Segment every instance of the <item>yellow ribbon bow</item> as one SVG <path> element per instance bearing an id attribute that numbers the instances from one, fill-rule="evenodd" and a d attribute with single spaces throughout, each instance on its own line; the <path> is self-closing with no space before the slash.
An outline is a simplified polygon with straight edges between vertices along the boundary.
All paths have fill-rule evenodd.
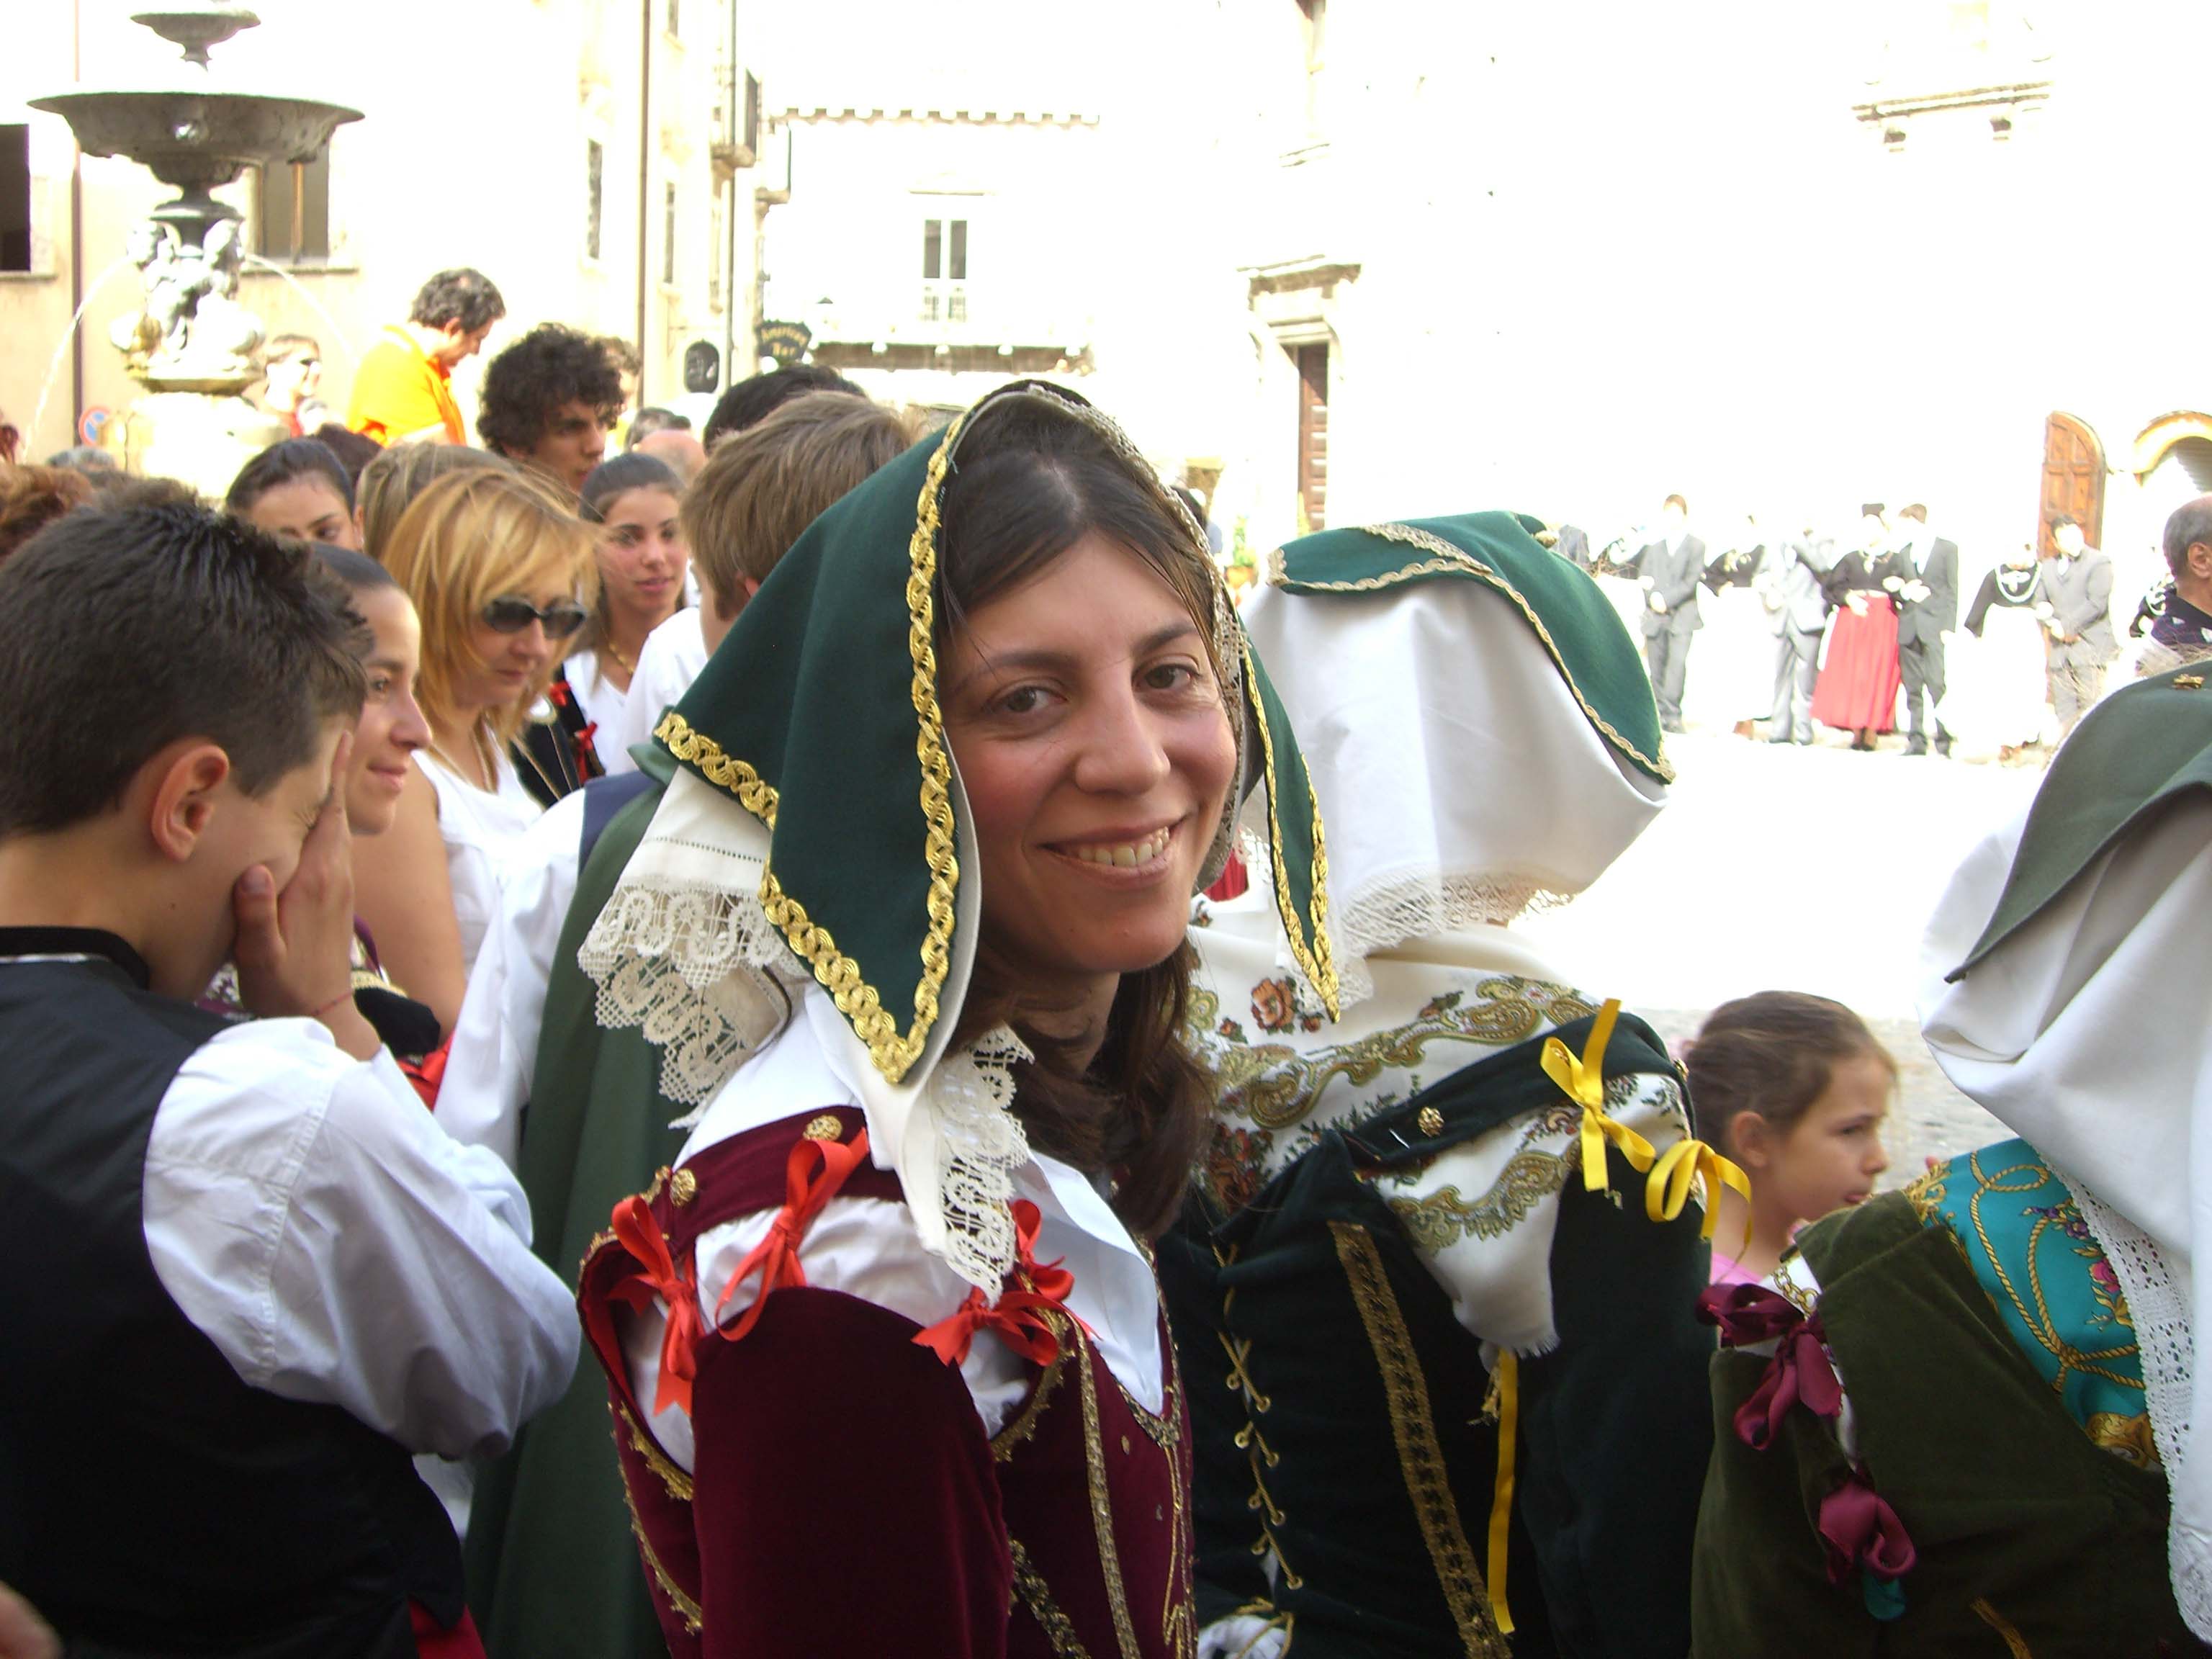
<path id="1" fill-rule="evenodd" d="M 1656 1223 L 1678 1218 L 1694 1185 L 1702 1178 L 1705 1188 L 1702 1237 L 1710 1242 L 1714 1237 L 1722 1188 L 1734 1189 L 1749 1203 L 1749 1178 L 1741 1168 L 1699 1139 L 1684 1139 L 1660 1155 L 1646 1139 L 1605 1113 L 1602 1060 L 1620 1012 L 1619 1000 L 1608 1000 L 1598 1012 L 1583 1055 L 1577 1056 L 1556 1036 L 1547 1041 L 1540 1062 L 1545 1072 L 1582 1109 L 1580 1136 L 1584 1188 L 1590 1192 L 1607 1191 L 1606 1145 L 1612 1142 L 1637 1172 L 1649 1175 L 1645 1192 L 1646 1215 Z M 1750 1242 L 1747 1209 L 1746 1249 Z"/>
<path id="2" fill-rule="evenodd" d="M 1751 1185 L 1746 1171 L 1704 1142 L 1691 1138 L 1676 1144 L 1660 1158 L 1650 1175 L 1646 1191 L 1646 1213 L 1654 1222 L 1672 1221 L 1680 1215 L 1693 1183 L 1702 1178 L 1705 1190 L 1701 1236 L 1709 1242 L 1715 1237 L 1722 1188 L 1734 1189 L 1746 1202 L 1746 1238 L 1739 1256 L 1749 1248 Z"/>
<path id="3" fill-rule="evenodd" d="M 1654 1148 L 1640 1134 L 1605 1114 L 1602 1060 L 1620 1012 L 1619 1000 L 1608 1000 L 1598 1013 L 1583 1054 L 1577 1057 L 1559 1037 L 1548 1038 L 1541 1054 L 1542 1069 L 1583 1110 L 1580 1132 L 1584 1188 L 1589 1192 L 1607 1191 L 1606 1142 L 1618 1146 L 1631 1165 L 1640 1173 L 1651 1170 L 1656 1158 Z"/>

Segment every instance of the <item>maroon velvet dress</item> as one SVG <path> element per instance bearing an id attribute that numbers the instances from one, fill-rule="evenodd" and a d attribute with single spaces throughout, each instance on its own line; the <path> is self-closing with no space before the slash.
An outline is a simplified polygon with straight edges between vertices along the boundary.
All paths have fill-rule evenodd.
<path id="1" fill-rule="evenodd" d="M 1161 1334 L 1166 1405 L 1156 1418 L 1130 1397 L 1060 1300 L 1068 1275 L 1024 1256 L 994 1304 L 976 1292 L 959 1314 L 931 1328 L 852 1295 L 805 1285 L 796 1255 L 806 1224 L 832 1194 L 901 1201 L 897 1176 L 867 1162 L 862 1114 L 842 1108 L 796 1115 L 716 1144 L 624 1206 L 585 1261 L 579 1298 L 586 1338 L 608 1376 L 615 1443 L 653 1599 L 675 1659 L 761 1659 L 761 1656 L 1110 1656 L 1163 1659 L 1194 1651 L 1188 1434 L 1170 1343 Z M 689 1371 L 694 1466 L 685 1472 L 653 1437 L 647 1406 L 634 1396 L 615 1322 L 617 1304 L 696 1307 L 689 1265 L 700 1235 L 726 1222 L 774 1208 L 759 1300 L 738 1321 L 664 1347 L 664 1372 Z M 957 1361 L 969 1340 L 1005 1340 L 1024 1357 L 1030 1387 L 995 1435 L 988 1435 Z"/>

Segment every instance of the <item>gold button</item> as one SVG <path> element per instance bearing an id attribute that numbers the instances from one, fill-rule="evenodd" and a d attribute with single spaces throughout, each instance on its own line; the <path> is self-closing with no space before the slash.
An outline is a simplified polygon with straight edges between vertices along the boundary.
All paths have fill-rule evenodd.
<path id="1" fill-rule="evenodd" d="M 1429 1106 L 1420 1109 L 1417 1115 L 1417 1127 L 1422 1137 L 1433 1139 L 1441 1135 L 1444 1127 L 1444 1121 L 1442 1113 L 1436 1107 Z"/>
<path id="2" fill-rule="evenodd" d="M 678 1206 L 686 1206 L 696 1197 L 698 1183 L 695 1174 L 686 1168 L 676 1170 L 670 1178 L 669 1190 L 672 1201 Z"/>
<path id="3" fill-rule="evenodd" d="M 1125 1455 L 1129 1454 L 1132 1449 L 1132 1443 L 1127 1435 L 1122 1435 L 1121 1438 L 1121 1447 Z"/>
<path id="4" fill-rule="evenodd" d="M 811 1120 L 803 1131 L 804 1138 L 813 1140 L 838 1142 L 844 1139 L 842 1121 L 834 1113 L 823 1113 Z"/>

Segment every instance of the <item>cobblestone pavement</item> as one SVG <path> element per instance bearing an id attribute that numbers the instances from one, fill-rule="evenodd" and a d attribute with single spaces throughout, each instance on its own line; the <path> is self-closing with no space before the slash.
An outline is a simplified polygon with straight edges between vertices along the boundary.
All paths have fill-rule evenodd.
<path id="1" fill-rule="evenodd" d="M 1901 1097 L 1886 1141 L 1892 1162 L 1886 1185 L 1911 1178 L 1929 1155 L 1950 1155 L 2002 1135 L 1995 1121 L 1953 1088 L 1920 1039 L 1916 996 L 1953 963 L 1922 964 L 1919 947 L 1924 921 L 1959 860 L 1983 836 L 2027 809 L 2041 771 L 1904 756 L 1899 738 L 1875 755 L 1851 754 L 1838 738 L 1807 750 L 1762 744 L 1718 733 L 1693 732 L 1668 740 L 1678 777 L 1668 809 L 1613 870 L 1573 904 L 1527 919 L 1517 927 L 1585 992 L 1619 996 L 1672 1042 L 1689 1037 L 1716 1004 L 1764 988 L 1790 988 L 1836 997 L 1863 1015 L 1900 1065 Z"/>

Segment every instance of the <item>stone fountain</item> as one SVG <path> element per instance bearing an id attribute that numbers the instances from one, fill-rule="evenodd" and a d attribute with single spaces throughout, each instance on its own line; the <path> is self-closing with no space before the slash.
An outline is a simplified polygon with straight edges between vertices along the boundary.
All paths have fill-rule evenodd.
<path id="1" fill-rule="evenodd" d="M 110 336 L 147 394 L 135 401 L 123 425 L 123 460 L 132 471 L 181 478 L 210 497 L 220 497 L 244 459 L 289 433 L 285 423 L 252 407 L 241 394 L 258 376 L 263 325 L 239 297 L 239 275 L 245 248 L 241 215 L 211 194 L 252 167 L 311 161 L 338 125 L 362 118 L 360 111 L 310 100 L 216 89 L 210 82 L 209 50 L 259 21 L 250 9 L 216 3 L 135 14 L 131 20 L 182 48 L 188 68 L 167 90 L 75 91 L 31 100 L 30 106 L 65 118 L 86 155 L 130 158 L 179 192 L 131 232 L 128 251 L 142 277 L 139 308 L 117 319 Z"/>

